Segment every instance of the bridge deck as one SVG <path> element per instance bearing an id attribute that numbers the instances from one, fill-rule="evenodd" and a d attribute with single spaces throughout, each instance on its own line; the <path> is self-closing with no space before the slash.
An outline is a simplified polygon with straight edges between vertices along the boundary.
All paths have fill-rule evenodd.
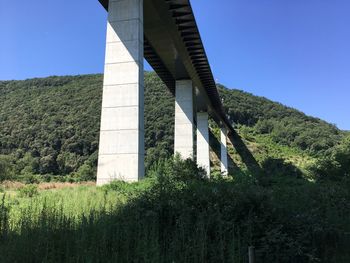
<path id="1" fill-rule="evenodd" d="M 217 122 L 223 124 L 230 131 L 234 130 L 224 111 L 212 73 L 209 63 L 200 35 L 191 5 L 189 0 L 144 0 L 144 57 L 163 81 L 173 94 L 175 91 L 175 80 L 184 79 L 192 79 L 195 87 L 197 87 L 196 96 L 196 102 L 197 110 L 203 110 L 207 109 L 212 118 Z M 99 0 L 106 10 L 108 10 L 108 0 Z"/>

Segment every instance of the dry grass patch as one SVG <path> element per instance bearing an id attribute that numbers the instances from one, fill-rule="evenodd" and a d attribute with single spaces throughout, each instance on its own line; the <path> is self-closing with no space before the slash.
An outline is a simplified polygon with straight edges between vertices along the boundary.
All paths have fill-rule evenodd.
<path id="1" fill-rule="evenodd" d="M 91 181 L 87 182 L 78 183 L 60 182 L 54 182 L 42 183 L 38 184 L 38 188 L 39 190 L 43 190 L 58 189 L 75 187 L 80 186 L 95 186 L 96 184 L 95 182 Z"/>
<path id="2" fill-rule="evenodd" d="M 73 183 L 65 182 L 46 182 L 37 184 L 39 190 L 62 189 L 65 188 L 69 188 L 81 186 L 94 186 L 97 184 L 93 181 L 88 181 L 90 182 Z M 11 181 L 5 181 L 0 184 L 0 186 L 7 190 L 17 190 L 22 188 L 27 184 L 21 183 L 23 182 Z"/>

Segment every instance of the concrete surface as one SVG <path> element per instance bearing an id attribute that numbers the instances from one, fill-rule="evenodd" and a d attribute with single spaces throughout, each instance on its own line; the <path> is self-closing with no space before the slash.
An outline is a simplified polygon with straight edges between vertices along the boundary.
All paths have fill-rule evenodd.
<path id="1" fill-rule="evenodd" d="M 97 177 L 97 185 L 102 185 L 117 179 L 129 182 L 136 181 L 144 177 L 144 102 L 143 59 L 143 0 L 110 0 L 109 7 L 107 29 L 104 80 L 101 118 L 100 137 Z"/>
<path id="2" fill-rule="evenodd" d="M 221 172 L 223 175 L 227 175 L 228 173 L 228 166 L 227 149 L 227 131 L 225 128 L 221 128 L 221 156 L 220 160 L 221 164 Z"/>
<path id="3" fill-rule="evenodd" d="M 174 150 L 175 154 L 179 153 L 183 159 L 193 158 L 194 137 L 193 130 L 193 88 L 191 80 L 176 80 L 175 103 L 175 117 Z"/>
<path id="4" fill-rule="evenodd" d="M 209 136 L 208 117 L 208 113 L 206 112 L 198 112 L 197 115 L 197 152 L 196 150 L 197 158 L 197 165 L 205 169 L 207 174 L 208 178 L 210 177 L 210 166 L 209 145 Z"/>

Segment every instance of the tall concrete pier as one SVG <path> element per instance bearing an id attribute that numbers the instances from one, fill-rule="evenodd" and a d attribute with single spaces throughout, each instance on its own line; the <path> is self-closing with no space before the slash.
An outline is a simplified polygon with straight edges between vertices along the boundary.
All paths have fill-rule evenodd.
<path id="1" fill-rule="evenodd" d="M 210 173 L 209 142 L 208 116 L 223 127 L 221 138 L 221 164 L 223 173 L 227 174 L 227 157 L 226 140 L 227 132 L 234 131 L 232 126 L 224 111 L 199 32 L 191 5 L 189 0 L 99 0 L 108 13 L 104 80 L 97 179 L 97 184 L 101 185 L 116 180 L 123 180 L 129 182 L 136 181 L 144 177 L 144 98 L 143 59 L 145 58 L 175 97 L 175 114 L 174 153 L 178 152 L 184 159 L 197 156 L 197 164 L 205 169 L 209 177 Z M 194 132 L 194 126 L 197 125 L 196 138 Z"/>
<path id="2" fill-rule="evenodd" d="M 221 165 L 221 172 L 223 175 L 227 175 L 228 171 L 228 166 L 227 149 L 227 131 L 225 128 L 221 128 L 221 144 L 220 142 L 221 148 L 221 159 L 220 157 Z"/>
<path id="3" fill-rule="evenodd" d="M 210 170 L 209 141 L 209 134 L 208 117 L 208 113 L 206 112 L 198 112 L 197 115 L 197 165 L 205 170 L 208 177 L 210 176 Z"/>
<path id="4" fill-rule="evenodd" d="M 140 180 L 144 175 L 144 91 L 143 52 L 144 48 L 143 41 L 143 0 L 110 0 L 109 3 L 107 29 L 103 94 L 100 134 L 100 142 L 98 162 L 97 180 L 97 184 L 101 185 L 116 179 L 130 182 Z"/>
<path id="5" fill-rule="evenodd" d="M 193 158 L 194 137 L 193 130 L 193 88 L 191 80 L 176 80 L 175 103 L 175 115 L 174 152 L 180 154 L 181 157 L 185 159 L 189 158 Z"/>

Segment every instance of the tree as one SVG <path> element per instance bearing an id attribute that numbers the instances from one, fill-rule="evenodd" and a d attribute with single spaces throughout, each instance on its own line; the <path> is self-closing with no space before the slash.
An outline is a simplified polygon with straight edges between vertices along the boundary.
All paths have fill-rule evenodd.
<path id="1" fill-rule="evenodd" d="M 74 175 L 75 178 L 79 181 L 91 181 L 96 179 L 96 174 L 94 170 L 91 166 L 86 163 L 84 163 Z"/>
<path id="2" fill-rule="evenodd" d="M 13 161 L 11 157 L 9 156 L 4 155 L 0 155 L 0 181 L 8 180 L 14 177 L 14 167 L 12 161 Z"/>
<path id="3" fill-rule="evenodd" d="M 341 143 L 332 150 L 328 157 L 325 157 L 317 161 L 317 163 L 313 166 L 310 169 L 314 176 L 320 180 L 330 179 L 331 180 L 340 180 L 347 177 L 350 177 L 350 136 L 346 136 Z"/>

